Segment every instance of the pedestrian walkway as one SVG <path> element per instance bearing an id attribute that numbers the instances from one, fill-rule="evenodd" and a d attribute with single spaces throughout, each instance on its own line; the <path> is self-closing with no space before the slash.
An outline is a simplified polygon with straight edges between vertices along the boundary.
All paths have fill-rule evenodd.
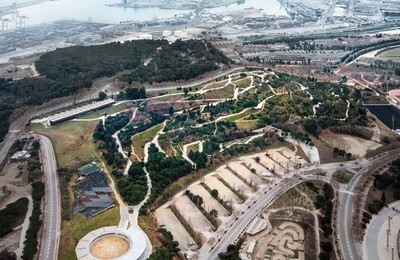
<path id="1" fill-rule="evenodd" d="M 363 250 L 363 259 L 368 260 L 375 260 L 379 259 L 390 260 L 392 259 L 395 260 L 399 259 L 398 248 L 398 235 L 400 231 L 400 214 L 398 210 L 400 207 L 400 201 L 399 201 L 389 205 L 389 206 L 382 209 L 378 214 L 374 216 L 367 228 L 366 234 L 364 237 L 362 248 Z M 393 252 L 393 258 L 392 255 L 392 250 Z"/>

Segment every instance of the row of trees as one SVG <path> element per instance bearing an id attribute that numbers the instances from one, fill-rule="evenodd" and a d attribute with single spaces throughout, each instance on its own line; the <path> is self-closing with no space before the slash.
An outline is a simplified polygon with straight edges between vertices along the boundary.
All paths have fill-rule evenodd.
<path id="1" fill-rule="evenodd" d="M 393 201 L 400 200 L 400 175 L 398 174 L 400 171 L 400 160 L 394 160 L 388 170 L 380 175 L 376 175 L 374 180 L 373 185 L 374 190 L 379 190 L 381 193 L 381 199 L 375 199 L 367 205 L 367 209 L 371 214 L 375 214 L 379 212 L 384 205 L 389 202 L 389 203 Z M 391 190 L 394 192 L 387 192 L 388 196 L 387 197 L 385 191 L 389 191 L 387 190 Z"/>
<path id="2" fill-rule="evenodd" d="M 149 260 L 171 260 L 181 251 L 178 247 L 179 243 L 178 242 L 174 240 L 173 236 L 170 232 L 163 228 L 161 228 L 157 230 L 157 237 L 159 241 L 160 241 L 162 245 L 161 247 L 157 247 L 155 251 L 150 255 Z"/>
<path id="3" fill-rule="evenodd" d="M 33 259 L 38 249 L 38 233 L 42 225 L 41 214 L 42 216 L 41 205 L 41 201 L 45 193 L 45 186 L 43 182 L 33 182 L 32 185 L 32 189 L 33 209 L 32 214 L 30 218 L 30 224 L 28 229 L 26 233 L 23 252 L 22 257 L 23 260 L 28 260 Z"/>
<path id="4" fill-rule="evenodd" d="M 133 100 L 142 99 L 146 98 L 146 93 L 145 88 L 141 87 L 139 88 L 128 88 L 124 91 L 120 91 L 118 94 L 117 99 L 121 100 L 126 99 Z"/>

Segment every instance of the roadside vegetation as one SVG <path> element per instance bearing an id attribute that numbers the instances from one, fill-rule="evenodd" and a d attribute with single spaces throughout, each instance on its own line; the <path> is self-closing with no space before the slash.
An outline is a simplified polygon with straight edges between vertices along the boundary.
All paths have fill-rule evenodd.
<path id="1" fill-rule="evenodd" d="M 351 179 L 354 175 L 354 173 L 344 170 L 338 170 L 333 173 L 332 178 L 340 183 L 345 184 L 347 184 Z"/>
<path id="2" fill-rule="evenodd" d="M 57 162 L 57 167 L 62 168 L 67 168 L 76 169 L 85 164 L 94 161 L 96 157 L 91 146 L 92 146 L 91 135 L 96 126 L 97 121 L 81 122 L 75 122 L 71 121 L 55 125 L 50 128 L 45 128 L 40 124 L 33 124 L 27 129 L 45 135 L 50 138 L 54 147 L 55 154 Z"/>
<path id="3" fill-rule="evenodd" d="M 159 237 L 157 237 L 162 245 L 161 247 L 157 247 L 154 252 L 150 255 L 149 260 L 172 260 L 181 251 L 178 247 L 178 242 L 174 240 L 173 235 L 168 231 L 165 229 L 161 228 L 157 230 L 158 236 Z"/>
<path id="4" fill-rule="evenodd" d="M 12 232 L 13 228 L 14 228 L 23 223 L 28 207 L 28 199 L 26 198 L 22 198 L 20 199 L 7 205 L 4 209 L 0 210 L 0 237 L 3 237 Z"/>
<path id="5" fill-rule="evenodd" d="M 400 177 L 398 173 L 400 172 L 400 159 L 392 162 L 388 169 L 381 174 L 376 174 L 374 177 L 373 185 L 369 191 L 366 203 L 366 209 L 369 214 L 367 215 L 374 215 L 378 213 L 383 207 L 395 201 L 400 200 Z M 369 219 L 364 216 L 363 218 L 364 226 L 369 223 Z"/>
<path id="6" fill-rule="evenodd" d="M 62 225 L 60 241 L 59 254 L 59 259 L 72 260 L 77 259 L 75 251 L 75 248 L 80 239 L 89 233 L 89 232 L 105 226 L 114 226 L 118 225 L 120 216 L 119 215 L 119 207 L 114 207 L 100 214 L 89 219 L 78 213 L 71 221 L 63 221 Z"/>
<path id="7" fill-rule="evenodd" d="M 42 199 L 45 193 L 45 186 L 43 182 L 33 182 L 32 185 L 32 191 L 33 209 L 32 214 L 30 218 L 30 223 L 28 228 L 26 234 L 22 256 L 22 260 L 29 260 L 34 258 L 38 250 L 38 237 L 39 231 L 42 227 L 42 209 L 41 205 Z"/>

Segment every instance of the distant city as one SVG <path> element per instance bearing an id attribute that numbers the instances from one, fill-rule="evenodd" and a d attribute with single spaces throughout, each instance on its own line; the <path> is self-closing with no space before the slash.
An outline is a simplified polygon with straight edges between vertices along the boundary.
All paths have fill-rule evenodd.
<path id="1" fill-rule="evenodd" d="M 24 55 L 47 51 L 66 46 L 97 44 L 117 40 L 129 40 L 147 38 L 158 39 L 165 38 L 171 41 L 180 38 L 198 39 L 205 36 L 231 39 L 237 42 L 260 40 L 288 34 L 293 35 L 327 34 L 332 35 L 359 32 L 378 32 L 385 29 L 395 28 L 400 25 L 400 2 L 340 0 L 331 1 L 297 0 L 284 0 L 262 1 L 251 0 L 199 1 L 131 1 L 114 2 L 91 0 L 82 2 L 76 0 L 62 1 L 42 1 L 14 2 L 10 4 L 4 1 L 5 6 L 1 7 L 0 60 L 5 61 L 12 56 Z"/>

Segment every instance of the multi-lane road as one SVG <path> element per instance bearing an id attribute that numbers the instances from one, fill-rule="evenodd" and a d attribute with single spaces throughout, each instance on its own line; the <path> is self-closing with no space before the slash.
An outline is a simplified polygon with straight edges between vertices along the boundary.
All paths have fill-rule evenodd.
<path id="1" fill-rule="evenodd" d="M 45 207 L 43 223 L 43 231 L 41 240 L 41 244 L 39 256 L 39 259 L 44 260 L 53 260 L 57 259 L 59 243 L 60 219 L 60 200 L 58 178 L 55 158 L 52 143 L 46 136 L 36 135 L 37 138 L 40 138 L 41 150 L 43 165 L 44 169 L 46 186 L 45 197 Z"/>
<path id="2" fill-rule="evenodd" d="M 339 201 L 339 216 L 337 220 L 337 224 L 338 230 L 337 229 L 338 239 L 341 249 L 341 253 L 344 259 L 349 260 L 354 260 L 359 258 L 357 254 L 356 246 L 355 245 L 352 230 L 353 211 L 354 205 L 353 198 L 355 189 L 361 176 L 365 172 L 365 168 L 362 168 L 350 181 L 347 186 L 345 192 L 341 193 Z"/>
<path id="3" fill-rule="evenodd" d="M 299 175 L 295 175 L 293 178 L 284 180 L 269 190 L 247 210 L 241 215 L 220 240 L 210 251 L 205 247 L 201 248 L 199 256 L 200 259 L 218 259 L 218 254 L 225 251 L 228 245 L 234 243 L 247 226 L 260 212 L 278 196 L 293 186 L 301 182 L 309 180 L 321 180 L 326 182 L 330 181 L 329 177 L 325 177 L 316 175 L 307 175 L 300 179 Z M 361 170 L 354 176 L 348 185 L 346 190 L 342 191 L 340 206 L 339 227 L 338 233 L 341 238 L 340 242 L 344 255 L 344 259 L 358 259 L 351 228 L 353 211 L 352 210 L 353 205 L 352 198 L 352 193 L 357 185 L 360 177 L 365 170 Z M 324 164 L 317 167 L 312 167 L 313 170 L 317 168 L 326 171 L 335 170 L 342 167 L 353 167 L 358 166 L 363 168 L 371 165 L 373 161 L 364 160 L 360 162 L 352 161 L 344 163 L 334 163 Z"/>
<path id="4" fill-rule="evenodd" d="M 283 192 L 301 181 L 297 178 L 284 180 L 266 193 L 249 208 L 232 226 L 217 245 L 209 252 L 204 252 L 204 250 L 200 252 L 200 259 L 218 259 L 218 253 L 226 251 L 228 245 L 233 243 L 238 237 L 249 223 L 254 218 L 259 214 L 261 210 Z"/>

